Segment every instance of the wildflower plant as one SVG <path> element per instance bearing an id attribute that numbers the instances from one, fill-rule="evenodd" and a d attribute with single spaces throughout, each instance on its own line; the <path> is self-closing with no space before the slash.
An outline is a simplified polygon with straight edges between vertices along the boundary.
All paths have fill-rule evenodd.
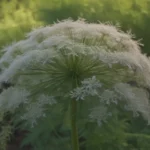
<path id="1" fill-rule="evenodd" d="M 77 115 L 79 111 L 79 107 L 80 103 L 88 103 L 87 111 L 86 110 L 89 121 L 96 121 L 100 125 L 110 117 L 111 117 L 114 105 L 123 104 L 125 111 L 131 111 L 136 116 L 140 114 L 150 123 L 150 111 L 149 96 L 146 89 L 150 88 L 150 80 L 149 76 L 150 72 L 150 63 L 148 57 L 140 52 L 140 43 L 134 40 L 132 33 L 125 33 L 118 27 L 108 24 L 93 24 L 95 23 L 87 24 L 84 20 L 80 19 L 76 21 L 68 20 L 62 21 L 49 26 L 38 28 L 27 34 L 26 39 L 5 47 L 3 49 L 4 53 L 0 60 L 0 66 L 1 70 L 0 81 L 1 83 L 6 82 L 13 84 L 13 86 L 3 91 L 0 96 L 0 109 L 6 112 L 13 112 L 20 108 L 20 119 L 29 121 L 33 127 L 37 123 L 38 119 L 46 116 L 46 111 L 52 108 L 59 103 L 65 104 L 70 110 L 70 121 L 72 140 L 72 150 L 79 150 L 77 122 Z M 132 81 L 136 82 L 136 86 L 129 83 Z M 86 107 L 87 105 L 82 105 Z"/>

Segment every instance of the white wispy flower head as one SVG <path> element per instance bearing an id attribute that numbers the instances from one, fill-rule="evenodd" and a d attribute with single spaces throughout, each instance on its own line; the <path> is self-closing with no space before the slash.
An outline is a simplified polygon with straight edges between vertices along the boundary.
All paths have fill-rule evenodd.
<path id="1" fill-rule="evenodd" d="M 41 95 L 37 98 L 37 102 L 32 103 L 32 102 L 28 105 L 26 109 L 26 113 L 21 116 L 22 121 L 23 120 L 26 120 L 30 122 L 32 127 L 34 127 L 35 124 L 37 124 L 37 119 L 41 118 L 39 117 L 44 117 L 46 116 L 45 112 L 46 108 L 43 106 L 56 104 L 56 101 L 54 97 L 52 96 L 50 96 L 42 94 L 43 95 Z"/>
<path id="2" fill-rule="evenodd" d="M 108 105 L 112 103 L 118 104 L 118 98 L 119 98 L 117 94 L 112 90 L 107 89 L 105 90 L 99 95 L 100 101 Z"/>
<path id="3" fill-rule="evenodd" d="M 98 80 L 97 80 L 95 76 L 94 76 L 91 78 L 86 79 L 81 82 L 82 86 L 80 87 L 78 87 L 72 91 L 71 92 L 71 96 L 72 98 L 76 98 L 76 100 L 84 100 L 85 98 L 86 97 L 90 95 L 93 96 L 98 95 L 98 91 L 100 87 L 101 89 L 102 85 Z"/>
<path id="4" fill-rule="evenodd" d="M 105 122 L 107 118 L 108 117 L 112 115 L 110 114 L 112 113 L 108 112 L 107 107 L 103 106 L 98 106 L 100 107 L 96 107 L 92 109 L 90 115 L 89 116 L 91 120 L 92 121 L 96 121 L 99 126 L 101 126 L 103 120 Z"/>
<path id="5" fill-rule="evenodd" d="M 23 118 L 25 119 L 34 120 L 33 125 L 38 117 L 43 116 L 46 104 L 56 104 L 55 96 L 61 99 L 65 97 L 78 100 L 85 100 L 89 98 L 97 99 L 100 105 L 102 104 L 107 107 L 109 105 L 113 103 L 117 105 L 121 98 L 126 102 L 126 107 L 135 113 L 141 113 L 145 119 L 150 121 L 149 114 L 150 107 L 148 97 L 146 94 L 145 89 L 150 87 L 150 61 L 148 57 L 141 53 L 139 42 L 132 39 L 132 33 L 125 33 L 113 25 L 100 23 L 99 24 L 87 23 L 82 19 L 75 21 L 70 19 L 58 22 L 50 26 L 38 28 L 27 34 L 26 39 L 12 44 L 2 49 L 4 53 L 0 60 L 1 75 L 0 76 L 0 83 L 7 82 L 12 82 L 15 88 L 9 88 L 0 95 L 0 106 L 9 109 L 14 108 L 14 105 L 9 105 L 13 102 L 17 107 L 23 101 L 20 93 L 20 99 L 13 100 L 12 98 L 15 97 L 17 92 L 13 89 L 28 89 L 29 93 L 29 98 L 33 105 L 29 107 L 26 106 L 28 114 L 26 112 Z M 8 98 L 7 101 L 11 101 L 9 104 L 4 102 L 3 98 L 7 95 L 5 92 L 12 92 L 13 97 Z M 128 81 L 134 81 L 137 83 L 137 87 L 129 86 Z M 93 113 L 98 112 L 96 108 Z"/>
<path id="6" fill-rule="evenodd" d="M 125 100 L 126 102 L 126 104 L 125 108 L 130 111 L 134 111 L 133 112 L 135 116 L 139 114 L 137 113 L 141 113 L 146 120 L 150 121 L 150 108 L 149 97 L 149 93 L 143 89 L 135 87 L 132 87 L 131 85 L 124 83 L 119 83 L 114 86 L 115 90 L 120 96 L 121 100 Z"/>
<path id="7" fill-rule="evenodd" d="M 30 94 L 27 90 L 20 88 L 14 87 L 12 87 L 8 89 L 3 91 L 0 96 L 0 109 L 4 111 L 4 112 L 7 111 L 13 112 L 15 109 L 19 107 L 19 105 L 24 103 L 25 104 L 27 103 L 29 99 L 28 98 L 29 94 Z"/>

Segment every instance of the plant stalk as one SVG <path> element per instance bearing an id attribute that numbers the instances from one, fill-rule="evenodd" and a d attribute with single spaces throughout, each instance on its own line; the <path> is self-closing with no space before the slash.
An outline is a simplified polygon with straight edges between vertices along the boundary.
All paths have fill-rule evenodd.
<path id="1" fill-rule="evenodd" d="M 77 120 L 77 103 L 76 99 L 72 99 L 71 102 L 71 112 L 70 110 L 71 114 L 70 117 L 71 115 L 71 134 L 72 146 L 72 150 L 79 150 L 79 139 L 78 135 Z M 75 81 L 73 84 L 73 88 L 79 87 L 78 86 L 79 84 L 77 78 L 73 81 Z"/>
<path id="2" fill-rule="evenodd" d="M 71 131 L 72 145 L 72 150 L 79 150 L 78 131 L 76 121 L 77 117 L 76 119 L 77 115 L 77 101 L 74 99 L 72 99 L 71 102 Z"/>

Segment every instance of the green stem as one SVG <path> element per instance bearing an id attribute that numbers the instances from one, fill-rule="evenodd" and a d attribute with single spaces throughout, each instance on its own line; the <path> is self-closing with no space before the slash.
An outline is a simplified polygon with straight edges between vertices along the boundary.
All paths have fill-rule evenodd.
<path id="1" fill-rule="evenodd" d="M 78 131 L 76 121 L 77 106 L 77 104 L 76 100 L 73 99 L 71 102 L 71 129 L 72 143 L 72 150 L 79 150 L 79 146 L 78 135 Z"/>
<path id="2" fill-rule="evenodd" d="M 72 146 L 72 150 L 79 150 L 79 140 L 78 136 L 77 121 L 77 101 L 74 99 L 72 99 L 71 102 L 71 134 Z M 77 87 L 78 85 L 78 83 L 76 82 L 73 87 Z"/>
<path id="3" fill-rule="evenodd" d="M 141 134 L 135 133 L 125 133 L 126 137 L 131 138 L 141 138 L 150 140 L 150 135 L 139 133 Z"/>

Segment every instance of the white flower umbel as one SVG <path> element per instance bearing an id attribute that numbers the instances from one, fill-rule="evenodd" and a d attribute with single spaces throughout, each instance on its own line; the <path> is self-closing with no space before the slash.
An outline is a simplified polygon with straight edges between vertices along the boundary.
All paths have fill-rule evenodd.
<path id="1" fill-rule="evenodd" d="M 112 113 L 108 112 L 107 107 L 103 106 L 102 104 L 101 106 L 93 108 L 91 111 L 90 115 L 89 116 L 91 120 L 92 121 L 96 121 L 99 126 L 101 126 L 103 120 L 105 122 L 107 118 L 108 117 L 112 115 L 110 114 Z"/>
<path id="2" fill-rule="evenodd" d="M 78 87 L 71 92 L 71 97 L 76 99 L 77 100 L 84 100 L 85 98 L 86 97 L 91 95 L 92 96 L 98 95 L 98 91 L 102 86 L 102 84 L 97 80 L 95 76 L 94 76 L 91 78 L 86 79 L 81 82 L 82 86 L 80 87 Z"/>
<path id="3" fill-rule="evenodd" d="M 0 108 L 6 111 L 14 110 L 16 108 L 23 102 L 27 101 L 20 91 L 23 89 L 28 89 L 30 99 L 32 103 L 26 103 L 25 105 L 27 109 L 25 113 L 22 117 L 27 120 L 29 120 L 34 124 L 37 118 L 43 116 L 44 106 L 50 104 L 50 105 L 56 103 L 52 96 L 60 98 L 59 102 L 61 103 L 66 102 L 69 98 L 72 100 L 84 100 L 84 104 L 89 97 L 90 97 L 92 104 L 92 109 L 95 111 L 91 114 L 93 119 L 95 112 L 100 115 L 98 120 L 103 119 L 103 115 L 93 107 L 94 100 L 97 99 L 95 106 L 100 108 L 103 103 L 106 107 L 112 103 L 118 104 L 122 96 L 128 109 L 134 112 L 141 113 L 145 119 L 150 120 L 150 111 L 149 101 L 145 91 L 146 88 L 150 88 L 150 62 L 146 55 L 142 54 L 138 42 L 132 39 L 132 35 L 127 33 L 122 32 L 119 28 L 108 24 L 95 24 L 93 23 L 89 24 L 81 19 L 76 21 L 66 20 L 56 23 L 50 26 L 38 28 L 27 34 L 26 39 L 6 47 L 2 50 L 4 53 L 0 60 L 1 75 L 0 76 L 0 83 L 7 82 L 13 82 L 14 88 L 11 87 L 0 94 Z M 135 81 L 138 87 L 131 86 L 127 84 L 130 81 Z M 100 107 L 96 105 L 98 100 Z M 34 97 L 34 102 L 33 104 L 32 97 Z"/>
<path id="4" fill-rule="evenodd" d="M 56 99 L 55 101 L 54 97 L 45 95 L 41 95 L 37 98 L 37 102 L 32 103 L 32 102 L 30 103 L 26 109 L 26 113 L 22 116 L 21 117 L 22 120 L 26 120 L 30 122 L 32 127 L 35 127 L 33 126 L 37 123 L 37 119 L 39 119 L 41 117 L 45 117 L 46 114 L 45 113 L 46 108 L 45 107 L 46 103 L 48 105 L 52 105 L 56 103 Z"/>
<path id="5" fill-rule="evenodd" d="M 115 91 L 107 89 L 105 90 L 99 95 L 100 101 L 101 102 L 108 105 L 112 105 L 110 104 L 113 103 L 118 104 L 118 100 L 119 96 L 115 93 Z"/>
<path id="6" fill-rule="evenodd" d="M 3 91 L 0 96 L 0 110 L 5 111 L 3 112 L 8 111 L 13 112 L 15 109 L 19 107 L 19 105 L 24 103 L 24 104 L 28 103 L 28 99 L 29 101 L 28 96 L 31 94 L 26 90 L 21 88 L 15 87 L 12 87 L 8 88 L 9 89 Z"/>
<path id="7" fill-rule="evenodd" d="M 118 93 L 119 94 L 121 99 L 119 100 L 124 100 L 126 101 L 126 105 L 125 106 L 126 110 L 131 111 L 133 111 L 134 115 L 134 116 L 138 116 L 138 113 L 141 113 L 146 120 L 150 123 L 150 108 L 149 97 L 149 93 L 143 89 L 136 87 L 132 87 L 131 85 L 124 83 L 119 83 L 114 86 L 116 93 Z"/>

